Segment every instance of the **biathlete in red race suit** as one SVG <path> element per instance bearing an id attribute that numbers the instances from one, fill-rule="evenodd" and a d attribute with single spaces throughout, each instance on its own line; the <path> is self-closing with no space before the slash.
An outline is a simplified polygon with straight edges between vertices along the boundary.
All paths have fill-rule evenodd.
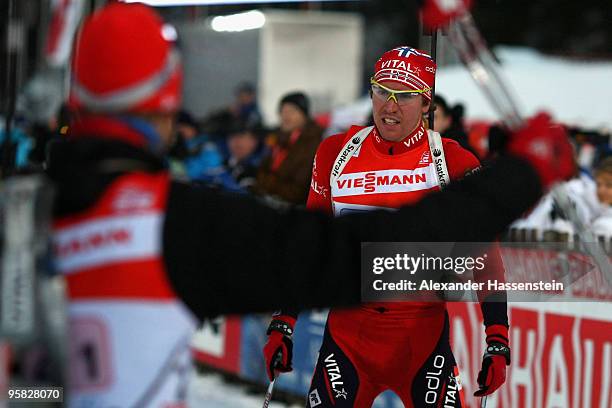
<path id="1" fill-rule="evenodd" d="M 458 180 L 479 168 L 480 164 L 476 157 L 453 140 L 443 138 L 424 127 L 422 117 L 429 107 L 436 66 L 428 55 L 409 47 L 400 47 L 385 53 L 376 64 L 371 90 L 375 126 L 370 128 L 354 126 L 346 133 L 332 136 L 322 142 L 316 154 L 307 207 L 335 215 L 379 209 L 394 209 L 409 203 L 414 203 L 452 180 Z M 454 358 L 450 348 L 448 316 L 444 302 L 396 302 L 392 303 L 367 303 L 353 309 L 331 309 L 308 397 L 308 407 L 370 407 L 378 394 L 391 389 L 400 397 L 406 407 L 461 407 L 461 401 Z M 487 360 L 480 377 L 481 393 L 490 394 L 504 382 L 506 365 L 509 361 L 506 302 L 481 302 L 489 343 L 500 346 L 505 355 L 498 354 Z M 268 332 L 271 336 L 264 351 L 267 361 L 273 357 L 279 340 L 290 349 L 288 337 L 292 332 L 297 316 L 294 312 L 283 311 L 274 316 Z M 488 264 L 488 273 L 502 270 L 498 253 Z M 291 367 L 283 366 L 281 362 L 276 368 L 281 371 Z M 441 167 L 440 158 L 445 159 L 446 171 Z M 274 368 L 268 368 L 269 376 Z"/>

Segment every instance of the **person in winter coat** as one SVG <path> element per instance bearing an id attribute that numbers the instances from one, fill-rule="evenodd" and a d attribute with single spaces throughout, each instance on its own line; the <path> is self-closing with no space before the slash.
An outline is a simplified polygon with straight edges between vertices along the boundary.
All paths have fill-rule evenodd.
<path id="1" fill-rule="evenodd" d="M 321 140 L 323 130 L 310 118 L 310 103 L 306 95 L 300 92 L 286 94 L 279 103 L 280 128 L 269 136 L 267 142 L 271 154 L 262 162 L 254 189 L 257 194 L 271 196 L 276 199 L 293 204 L 305 204 L 308 194 L 312 163 L 317 147 Z"/>
<path id="2" fill-rule="evenodd" d="M 261 137 L 262 130 L 258 128 L 254 128 L 242 123 L 237 123 L 230 131 L 227 138 L 227 144 L 229 156 L 225 163 L 225 167 L 239 187 L 245 191 L 249 191 L 256 181 L 258 167 L 264 153 L 264 149 Z"/>

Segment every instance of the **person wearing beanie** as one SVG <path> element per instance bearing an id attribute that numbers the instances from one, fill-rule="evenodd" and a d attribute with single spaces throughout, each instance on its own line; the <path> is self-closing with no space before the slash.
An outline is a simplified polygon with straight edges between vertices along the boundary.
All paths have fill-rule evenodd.
<path id="1" fill-rule="evenodd" d="M 322 138 L 323 129 L 310 118 L 310 103 L 307 96 L 301 92 L 293 92 L 283 96 L 279 103 L 279 113 L 280 127 L 267 138 L 267 144 L 270 150 L 270 155 L 262 162 L 253 191 L 257 194 L 271 197 L 273 199 L 296 205 L 305 205 L 308 194 L 312 163 L 315 152 Z"/>
<path id="2" fill-rule="evenodd" d="M 189 112 L 182 110 L 177 113 L 175 120 L 176 131 L 174 141 L 167 154 L 173 175 L 181 176 L 195 183 L 222 188 L 229 191 L 239 191 L 242 190 L 229 173 L 223 163 L 223 157 L 218 146 L 209 135 L 201 132 L 198 124 Z"/>
<path id="3" fill-rule="evenodd" d="M 256 181 L 257 171 L 264 153 L 264 147 L 262 141 L 262 136 L 263 130 L 258 127 L 252 127 L 244 123 L 237 122 L 230 130 L 227 139 L 227 148 L 229 155 L 225 163 L 226 168 L 240 188 L 244 191 L 249 191 Z"/>
<path id="4" fill-rule="evenodd" d="M 355 304 L 359 301 L 358 261 L 361 241 L 454 240 L 459 234 L 474 241 L 490 240 L 537 200 L 548 183 L 565 177 L 563 170 L 545 172 L 560 155 L 544 157 L 530 155 L 530 142 L 563 149 L 563 139 L 538 131 L 493 168 L 439 195 L 432 195 L 427 202 L 390 213 L 355 214 L 336 219 L 317 213 L 296 210 L 276 211 L 245 195 L 232 195 L 171 180 L 163 155 L 172 142 L 174 116 L 180 105 L 181 64 L 173 42 L 176 33 L 149 7 L 135 3 L 110 2 L 85 20 L 76 40 L 72 63 L 71 105 L 74 112 L 70 134 L 51 146 L 48 174 L 56 186 L 52 234 L 55 267 L 65 278 L 69 332 L 66 407 L 158 407 L 183 406 L 189 371 L 189 342 L 199 319 L 218 315 L 266 311 L 283 307 L 300 308 Z M 440 214 L 438 225 L 430 223 L 432 209 L 450 201 L 464 207 L 463 216 L 487 220 L 456 220 L 452 214 Z M 494 188 L 504 180 L 509 189 Z"/>
<path id="5" fill-rule="evenodd" d="M 279 111 L 281 115 L 281 126 L 288 126 L 287 119 L 283 117 L 282 111 L 286 104 L 290 104 L 294 106 L 293 107 L 298 109 L 303 115 L 302 120 L 307 120 L 310 116 L 310 103 L 308 97 L 304 93 L 300 92 L 295 92 L 284 95 L 279 102 Z"/>
<path id="6" fill-rule="evenodd" d="M 316 153 L 307 208 L 338 216 L 358 212 L 397 208 L 403 205 L 427 199 L 429 194 L 465 177 L 479 168 L 478 158 L 455 142 L 425 128 L 423 117 L 430 108 L 437 64 L 425 52 L 403 45 L 385 52 L 376 63 L 370 82 L 374 126 L 353 126 L 345 133 L 329 137 L 322 142 Z M 406 302 L 389 303 L 364 303 L 356 309 L 331 309 L 309 392 L 311 406 L 330 407 L 336 406 L 369 407 L 378 395 L 387 389 L 393 390 L 407 407 L 423 406 L 428 390 L 425 386 L 427 372 L 441 371 L 441 386 L 437 401 L 449 401 L 446 406 L 459 407 L 456 379 L 456 368 L 449 341 L 449 323 L 445 304 L 441 302 Z M 486 342 L 500 352 L 484 357 L 481 374 L 478 378 L 478 395 L 488 395 L 504 383 L 506 366 L 510 361 L 505 293 L 480 291 L 479 295 L 486 330 Z M 268 332 L 269 337 L 263 351 L 268 376 L 271 380 L 278 372 L 291 371 L 292 347 L 290 335 L 297 320 L 296 310 L 286 309 L 276 313 L 272 318 Z M 503 279 L 503 269 L 498 251 L 492 250 L 480 279 L 484 281 L 484 276 Z M 341 383 L 330 373 L 330 360 L 342 377 Z M 454 211 L 458 208 L 444 207 L 439 211 Z M 443 365 L 436 360 L 436 356 L 442 356 Z M 503 299 L 494 304 L 490 299 Z M 423 236 L 417 241 L 428 241 Z"/>

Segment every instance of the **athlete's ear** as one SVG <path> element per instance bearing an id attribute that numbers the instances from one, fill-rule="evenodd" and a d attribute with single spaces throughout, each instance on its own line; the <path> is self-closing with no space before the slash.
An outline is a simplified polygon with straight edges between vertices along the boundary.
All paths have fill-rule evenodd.
<path id="1" fill-rule="evenodd" d="M 423 105 L 422 107 L 422 111 L 424 114 L 428 112 L 431 104 L 431 101 L 430 101 L 424 97 L 422 97 Z"/>

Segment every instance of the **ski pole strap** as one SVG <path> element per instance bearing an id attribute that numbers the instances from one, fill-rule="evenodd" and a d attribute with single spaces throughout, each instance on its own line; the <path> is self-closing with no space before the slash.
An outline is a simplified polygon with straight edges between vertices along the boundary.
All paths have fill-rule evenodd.
<path id="1" fill-rule="evenodd" d="M 439 133 L 429 129 L 427 131 L 430 151 L 435 168 L 440 188 L 443 189 L 450 183 L 450 178 L 445 158 L 444 148 L 443 146 L 442 139 Z"/>
<path id="2" fill-rule="evenodd" d="M 332 167 L 330 174 L 330 189 L 332 188 L 334 183 L 340 176 L 343 170 L 354 153 L 361 145 L 369 135 L 374 128 L 374 126 L 370 126 L 362 129 L 350 138 L 345 144 L 336 158 Z M 333 210 L 334 205 L 333 196 L 331 200 Z"/>
<path id="3" fill-rule="evenodd" d="M 282 333 L 283 335 L 291 337 L 292 336 L 294 331 L 292 327 L 287 323 L 281 320 L 277 320 L 276 319 L 272 320 L 267 330 L 266 334 L 269 335 L 272 331 L 276 331 Z"/>
<path id="4" fill-rule="evenodd" d="M 491 342 L 486 347 L 484 356 L 485 358 L 494 355 L 500 355 L 504 357 L 506 362 L 506 365 L 510 365 L 511 361 L 511 352 L 509 347 L 501 343 L 495 342 Z"/>
<path id="5" fill-rule="evenodd" d="M 330 174 L 330 186 L 339 177 L 353 154 L 365 140 L 375 126 L 370 126 L 362 129 L 350 138 L 345 144 L 336 158 Z"/>

